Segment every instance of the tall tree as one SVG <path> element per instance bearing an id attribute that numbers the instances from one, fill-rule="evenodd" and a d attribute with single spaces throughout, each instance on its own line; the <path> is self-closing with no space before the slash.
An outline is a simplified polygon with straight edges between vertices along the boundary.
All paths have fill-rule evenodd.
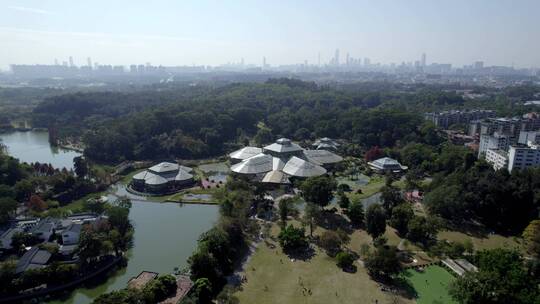
<path id="1" fill-rule="evenodd" d="M 307 202 L 304 211 L 303 220 L 302 218 L 303 222 L 304 225 L 308 225 L 310 229 L 310 236 L 314 236 L 313 235 L 314 226 L 319 219 L 321 214 L 321 207 L 313 203 Z"/>
<path id="2" fill-rule="evenodd" d="M 527 251 L 532 255 L 538 259 L 540 259 L 540 220 L 532 220 L 526 228 L 523 233 L 523 237 L 525 241 L 527 247 Z"/>
<path id="3" fill-rule="evenodd" d="M 7 223 L 9 220 L 13 215 L 17 208 L 17 203 L 14 199 L 7 197 L 0 197 L 0 225 L 3 224 Z"/>
<path id="4" fill-rule="evenodd" d="M 373 204 L 367 208 L 365 219 L 366 225 L 366 230 L 374 239 L 381 235 L 385 233 L 386 229 L 386 215 L 384 209 L 378 204 Z"/>
<path id="5" fill-rule="evenodd" d="M 377 279 L 388 280 L 393 276 L 401 271 L 401 267 L 397 255 L 397 249 L 392 246 L 378 246 L 374 252 L 369 255 L 365 262 L 365 265 L 368 271 L 369 275 Z"/>
<path id="6" fill-rule="evenodd" d="M 410 220 L 414 217 L 414 213 L 412 208 L 409 203 L 404 203 L 397 206 L 392 209 L 392 214 L 389 220 L 389 225 L 396 229 L 401 236 L 406 236 L 408 231 L 408 227 Z"/>
<path id="7" fill-rule="evenodd" d="M 88 164 L 86 160 L 83 156 L 78 156 L 73 158 L 74 169 L 77 176 L 78 177 L 82 179 L 85 178 L 88 173 L 89 169 L 88 168 Z"/>
<path id="8" fill-rule="evenodd" d="M 382 187 L 381 192 L 381 198 L 383 205 L 384 208 L 390 217 L 393 208 L 404 202 L 404 200 L 401 194 L 401 191 L 396 187 L 390 184 L 391 185 L 386 185 Z"/>
<path id="9" fill-rule="evenodd" d="M 424 243 L 424 244 L 435 238 L 438 230 L 438 221 L 434 218 L 428 218 L 421 216 L 414 216 L 408 223 L 407 228 L 408 232 L 406 237 L 412 241 Z"/>
<path id="10" fill-rule="evenodd" d="M 313 203 L 323 207 L 329 204 L 333 197 L 333 191 L 335 191 L 337 187 L 337 184 L 334 179 L 324 175 L 320 176 L 307 178 L 301 185 L 300 189 L 302 192 L 302 196 L 305 200 L 305 201 Z"/>
<path id="11" fill-rule="evenodd" d="M 356 201 L 355 199 L 349 206 L 346 212 L 346 213 L 350 220 L 353 225 L 357 226 L 361 226 L 364 222 L 364 217 L 365 217 L 363 205 L 361 201 Z"/>

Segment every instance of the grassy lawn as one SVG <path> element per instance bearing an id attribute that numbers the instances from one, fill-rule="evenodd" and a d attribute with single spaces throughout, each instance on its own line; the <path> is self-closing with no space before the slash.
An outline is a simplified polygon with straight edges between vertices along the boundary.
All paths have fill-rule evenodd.
<path id="1" fill-rule="evenodd" d="M 121 183 L 125 185 L 128 185 L 131 181 L 134 175 L 147 169 L 137 169 L 139 170 L 134 170 L 128 174 L 123 176 L 120 180 L 120 184 Z"/>
<path id="2" fill-rule="evenodd" d="M 86 200 L 93 198 L 98 198 L 106 194 L 106 190 L 102 192 L 92 193 L 85 196 L 68 204 L 67 205 L 56 208 L 52 208 L 44 212 L 44 216 L 48 216 L 50 212 L 52 215 L 63 214 L 77 213 L 83 211 L 83 205 Z"/>
<path id="3" fill-rule="evenodd" d="M 368 184 L 363 186 L 357 187 L 361 189 L 363 193 L 358 193 L 350 192 L 350 198 L 363 199 L 371 196 L 379 192 L 380 192 L 381 188 L 385 185 L 385 179 L 383 176 L 375 175 L 371 177 L 371 178 Z M 393 185 L 399 188 L 404 188 L 404 181 L 398 180 L 393 182 Z"/>
<path id="4" fill-rule="evenodd" d="M 205 173 L 217 172 L 221 172 L 225 173 L 229 172 L 229 167 L 227 162 L 213 162 L 215 163 L 211 163 L 201 164 L 196 168 Z"/>
<path id="5" fill-rule="evenodd" d="M 166 198 L 166 201 L 178 202 L 191 203 L 212 204 L 217 204 L 217 200 L 212 199 L 211 201 L 205 200 L 199 200 L 195 199 L 185 200 L 184 195 L 189 194 L 213 194 L 213 189 L 192 189 L 194 190 L 190 190 L 182 192 L 181 192 L 171 195 Z"/>
<path id="6" fill-rule="evenodd" d="M 299 260 L 293 261 L 283 253 L 278 243 L 267 238 L 268 243 L 261 242 L 245 268 L 245 273 L 247 281 L 235 295 L 239 298 L 240 303 L 322 303 L 375 303 L 375 299 L 380 303 L 390 303 L 393 296 L 380 290 L 377 283 L 371 280 L 363 267 L 355 263 L 358 268 L 355 273 L 346 273 L 336 266 L 335 260 L 317 248 L 313 257 L 305 261 Z M 363 231 L 355 231 L 351 237 L 351 246 L 357 251 L 361 243 L 370 242 L 371 238 Z M 275 224 L 271 234 L 275 237 L 279 230 Z M 402 297 L 402 303 L 414 303 Z M 316 233 L 323 231 L 319 228 Z"/>
<path id="7" fill-rule="evenodd" d="M 463 242 L 468 239 L 471 240 L 476 250 L 492 249 L 499 248 L 515 249 L 519 250 L 523 250 L 523 247 L 520 243 L 520 239 L 516 239 L 513 237 L 507 237 L 495 234 L 490 234 L 485 237 L 481 237 L 473 236 L 460 232 L 454 231 L 443 231 L 438 234 L 438 239 L 445 239 L 454 242 Z"/>
<path id="8" fill-rule="evenodd" d="M 455 278 L 447 270 L 440 266 L 435 265 L 425 268 L 424 272 L 419 272 L 413 269 L 406 269 L 401 277 L 405 278 L 417 293 L 417 304 L 432 304 L 436 303 L 441 304 L 448 304 L 457 303 L 450 296 L 448 292 L 448 286 Z"/>

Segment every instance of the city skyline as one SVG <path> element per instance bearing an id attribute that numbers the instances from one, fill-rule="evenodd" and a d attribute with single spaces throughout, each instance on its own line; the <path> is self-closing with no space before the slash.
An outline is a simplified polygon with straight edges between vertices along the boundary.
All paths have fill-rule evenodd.
<path id="1" fill-rule="evenodd" d="M 515 3 L 504 1 L 457 1 L 450 3 L 433 3 L 429 1 L 385 1 L 374 3 L 367 1 L 343 1 L 328 3 L 321 1 L 301 1 L 294 4 L 283 2 L 268 3 L 260 1 L 177 3 L 173 1 L 158 1 L 154 3 L 116 1 L 112 3 L 97 0 L 90 6 L 69 1 L 5 0 L 0 6 L 0 40 L 4 46 L 0 49 L 0 69 L 5 70 L 11 64 L 51 64 L 56 57 L 62 61 L 72 56 L 78 65 L 82 65 L 88 56 L 99 62 L 122 65 L 150 62 L 155 65 L 202 65 L 217 66 L 244 59 L 246 64 L 261 65 L 264 56 L 268 65 L 275 66 L 308 62 L 312 64 L 325 63 L 335 56 L 336 49 L 340 50 L 340 61 L 344 62 L 347 55 L 384 64 L 421 61 L 422 54 L 427 53 L 427 62 L 450 63 L 454 66 L 461 66 L 482 60 L 487 65 L 526 67 L 540 67 L 540 41 L 530 38 L 540 36 L 540 31 L 534 13 L 540 9 L 540 3 L 536 1 L 522 1 Z"/>
<path id="2" fill-rule="evenodd" d="M 91 57 L 77 58 L 70 56 L 66 58 L 55 58 L 51 61 L 42 63 L 13 63 L 8 65 L 8 70 L 13 66 L 61 66 L 75 68 L 86 68 L 95 69 L 99 66 L 103 66 L 122 67 L 129 71 L 130 67 L 137 66 L 166 67 L 201 67 L 214 68 L 225 67 L 248 68 L 284 68 L 294 66 L 319 67 L 322 68 L 350 67 L 373 68 L 397 68 L 401 67 L 420 68 L 443 65 L 453 69 L 480 69 L 492 67 L 497 67 L 539 70 L 537 66 L 521 67 L 498 65 L 491 65 L 481 60 L 470 62 L 461 66 L 450 63 L 442 62 L 428 62 L 428 57 L 426 53 L 421 53 L 419 58 L 411 60 L 405 60 L 398 62 L 379 62 L 373 61 L 368 57 L 352 57 L 348 51 L 343 61 L 340 56 L 340 49 L 335 49 L 334 55 L 326 60 L 321 59 L 319 51 L 317 62 L 310 62 L 306 60 L 299 62 L 287 64 L 275 64 L 269 63 L 266 56 L 262 56 L 259 62 L 245 62 L 244 58 L 240 58 L 236 61 L 230 61 L 214 65 L 196 64 L 169 64 L 171 65 L 155 64 L 149 61 L 139 62 L 134 62 L 126 64 L 119 64 L 112 62 L 102 62 L 95 60 Z"/>

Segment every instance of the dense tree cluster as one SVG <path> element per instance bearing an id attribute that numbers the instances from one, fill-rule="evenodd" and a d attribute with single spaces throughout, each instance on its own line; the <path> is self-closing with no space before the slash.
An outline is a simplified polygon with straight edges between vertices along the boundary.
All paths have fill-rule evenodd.
<path id="1" fill-rule="evenodd" d="M 449 175 L 436 177 L 430 187 L 430 191 L 425 195 L 425 204 L 432 213 L 454 222 L 460 222 L 468 220 L 476 220 L 497 231 L 515 233 L 521 233 L 530 221 L 537 218 L 540 205 L 539 191 L 540 187 L 540 169 L 516 170 L 510 174 L 505 170 L 494 171 L 487 163 L 480 161 L 466 171 L 463 164 L 456 166 L 457 170 Z"/>
<path id="2" fill-rule="evenodd" d="M 299 140 L 325 136 L 347 139 L 367 147 L 375 146 L 390 147 L 399 141 L 421 141 L 418 127 L 422 120 L 419 115 L 397 110 L 387 110 L 374 107 L 369 93 L 344 91 L 302 82 L 282 79 L 269 81 L 263 84 L 246 83 L 230 85 L 214 89 L 202 88 L 163 92 L 113 93 L 80 93 L 54 97 L 39 105 L 34 112 L 34 120 L 41 125 L 86 130 L 83 138 L 87 148 L 85 154 L 92 159 L 104 161 L 117 161 L 127 159 L 149 159 L 173 157 L 187 158 L 202 157 L 220 154 L 229 149 L 229 144 L 239 143 L 248 136 L 255 136 L 256 142 L 262 144 L 281 135 Z"/>
<path id="3" fill-rule="evenodd" d="M 234 264 L 246 250 L 246 234 L 250 232 L 252 227 L 249 217 L 250 212 L 258 200 L 257 189 L 242 179 L 234 179 L 230 178 L 225 187 L 216 195 L 220 201 L 221 218 L 217 225 L 199 237 L 197 249 L 188 259 L 191 279 L 197 286 L 186 301 L 196 303 L 206 303 L 221 291 L 226 282 L 226 277 L 232 273 Z"/>
<path id="4" fill-rule="evenodd" d="M 526 264 L 518 252 L 501 249 L 496 249 L 488 251 L 482 251 L 477 254 L 474 259 L 475 264 L 479 268 L 479 272 L 468 272 L 451 286 L 451 294 L 458 302 L 463 304 L 482 303 L 513 303 L 520 304 L 540 302 L 540 292 L 538 285 L 540 282 L 538 275 L 530 266 Z"/>
<path id="5" fill-rule="evenodd" d="M 171 275 L 163 275 L 151 280 L 141 289 L 127 288 L 100 295 L 92 302 L 95 304 L 116 304 L 120 303 L 127 304 L 149 304 L 158 303 L 164 300 L 175 292 L 177 288 L 177 285 L 175 277 Z"/>

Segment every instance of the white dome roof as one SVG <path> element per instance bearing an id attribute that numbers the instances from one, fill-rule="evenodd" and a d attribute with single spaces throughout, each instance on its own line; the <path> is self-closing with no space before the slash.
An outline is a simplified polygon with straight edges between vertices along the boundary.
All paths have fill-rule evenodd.
<path id="1" fill-rule="evenodd" d="M 273 157 L 270 155 L 261 153 L 254 156 L 244 160 L 241 162 L 232 166 L 231 167 L 231 171 L 238 173 L 249 174 L 255 174 L 267 172 L 272 170 L 273 164 Z"/>
<path id="2" fill-rule="evenodd" d="M 283 172 L 291 176 L 304 177 L 319 176 L 324 174 L 327 172 L 326 169 L 320 166 L 299 158 L 297 157 L 293 157 L 284 165 Z"/>

